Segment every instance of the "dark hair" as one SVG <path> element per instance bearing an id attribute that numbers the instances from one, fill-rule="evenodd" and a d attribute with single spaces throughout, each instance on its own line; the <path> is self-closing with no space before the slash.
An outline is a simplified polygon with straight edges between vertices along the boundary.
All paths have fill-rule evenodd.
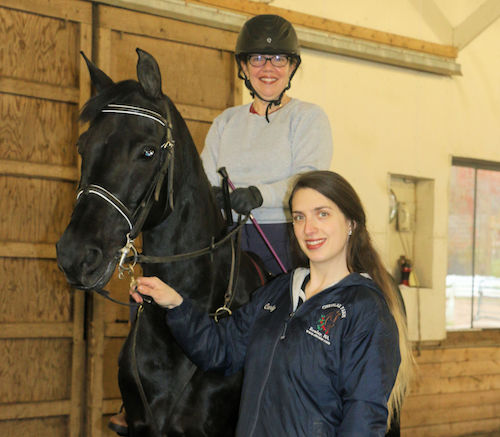
<path id="1" fill-rule="evenodd" d="M 366 227 L 366 216 L 360 198 L 347 180 L 337 173 L 329 171 L 312 171 L 299 175 L 296 180 L 289 199 L 289 206 L 291 211 L 294 194 L 299 190 L 306 188 L 313 189 L 334 202 L 348 220 L 353 221 L 352 234 L 347 241 L 347 266 L 350 272 L 368 273 L 381 290 L 398 327 L 401 362 L 397 379 L 388 403 L 389 422 L 393 413 L 399 411 L 410 380 L 414 363 L 408 338 L 404 305 L 398 289 L 395 285 L 393 279 L 385 268 L 378 253 L 373 246 L 371 239 Z M 292 238 L 297 247 L 296 238 Z"/>

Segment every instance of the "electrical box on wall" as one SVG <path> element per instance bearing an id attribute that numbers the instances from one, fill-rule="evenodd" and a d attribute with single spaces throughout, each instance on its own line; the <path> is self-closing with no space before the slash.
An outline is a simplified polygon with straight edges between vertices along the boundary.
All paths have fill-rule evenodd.
<path id="1" fill-rule="evenodd" d="M 434 180 L 426 179 L 405 175 L 397 175 L 393 174 L 389 176 L 390 209 L 389 216 L 389 260 L 393 275 L 400 283 L 403 273 L 408 273 L 407 268 L 411 271 L 409 275 L 409 285 L 415 287 L 432 288 L 433 251 L 434 189 Z M 406 272 L 402 272 L 401 258 L 405 259 L 404 267 Z"/>
<path id="2" fill-rule="evenodd" d="M 412 217 L 409 206 L 404 202 L 398 202 L 397 207 L 397 230 L 401 232 L 408 232 L 412 230 Z"/>

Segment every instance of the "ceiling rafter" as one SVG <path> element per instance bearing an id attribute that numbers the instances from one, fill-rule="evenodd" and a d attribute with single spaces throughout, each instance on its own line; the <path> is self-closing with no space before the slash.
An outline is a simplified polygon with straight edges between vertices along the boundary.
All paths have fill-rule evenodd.
<path id="1" fill-rule="evenodd" d="M 454 36 L 453 41 L 459 50 L 463 49 L 500 17 L 500 1 L 496 0 L 487 0 L 482 4 L 460 24 L 454 28 Z"/>
<path id="2" fill-rule="evenodd" d="M 278 14 L 292 22 L 296 28 L 302 47 L 410 69 L 450 76 L 462 74 L 460 66 L 456 61 L 458 51 L 456 47 L 421 40 L 340 22 L 248 0 L 90 0 L 97 2 L 154 14 L 233 31 L 237 33 L 249 16 L 260 14 Z"/>

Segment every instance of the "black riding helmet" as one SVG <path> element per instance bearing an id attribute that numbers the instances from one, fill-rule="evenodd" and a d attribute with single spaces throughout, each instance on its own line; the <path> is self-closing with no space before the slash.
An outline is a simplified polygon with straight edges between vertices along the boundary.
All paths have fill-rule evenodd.
<path id="1" fill-rule="evenodd" d="M 245 22 L 239 34 L 236 45 L 235 52 L 235 57 L 238 67 L 238 77 L 244 80 L 246 86 L 250 91 L 252 97 L 256 96 L 263 101 L 269 102 L 266 112 L 266 118 L 268 121 L 268 111 L 272 105 L 280 105 L 284 93 L 290 88 L 292 79 L 301 61 L 300 54 L 300 48 L 295 30 L 289 21 L 277 15 L 258 15 Z M 241 61 L 246 62 L 249 54 L 284 54 L 289 56 L 295 63 L 295 68 L 290 76 L 288 84 L 283 90 L 277 99 L 270 101 L 262 98 L 257 94 L 250 81 L 241 69 Z"/>

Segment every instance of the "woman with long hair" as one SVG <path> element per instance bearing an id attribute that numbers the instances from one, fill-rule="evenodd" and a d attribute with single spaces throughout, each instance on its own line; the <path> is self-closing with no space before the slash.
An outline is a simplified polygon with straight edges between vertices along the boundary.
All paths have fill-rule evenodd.
<path id="1" fill-rule="evenodd" d="M 184 351 L 200 368 L 232 374 L 244 367 L 244 378 L 237 432 L 236 436 L 347 436 L 384 436 L 393 414 L 398 414 L 411 376 L 412 361 L 402 301 L 370 240 L 362 205 L 351 185 L 340 175 L 327 171 L 313 171 L 299 176 L 292 190 L 290 201 L 295 239 L 308 265 L 277 277 L 255 292 L 252 301 L 218 323 L 196 308 L 191 301 L 156 278 L 139 278 L 131 296 L 140 303 L 143 295 L 150 295 L 157 304 L 166 308 L 166 323 Z"/>
<path id="2" fill-rule="evenodd" d="M 308 188 L 316 191 L 336 204 L 342 212 L 344 216 L 353 222 L 352 233 L 348 241 L 346 249 L 346 261 L 349 272 L 367 273 L 383 293 L 388 306 L 398 328 L 399 344 L 401 359 L 396 381 L 388 401 L 389 422 L 400 413 L 403 400 L 408 389 L 414 368 L 414 360 L 409 340 L 404 305 L 399 290 L 383 264 L 378 253 L 373 246 L 366 225 L 366 216 L 359 197 L 353 188 L 343 177 L 336 173 L 327 171 L 317 171 L 304 174 L 298 179 L 290 196 L 290 208 L 295 191 Z M 298 257 L 304 262 L 304 252 L 298 250 Z"/>

